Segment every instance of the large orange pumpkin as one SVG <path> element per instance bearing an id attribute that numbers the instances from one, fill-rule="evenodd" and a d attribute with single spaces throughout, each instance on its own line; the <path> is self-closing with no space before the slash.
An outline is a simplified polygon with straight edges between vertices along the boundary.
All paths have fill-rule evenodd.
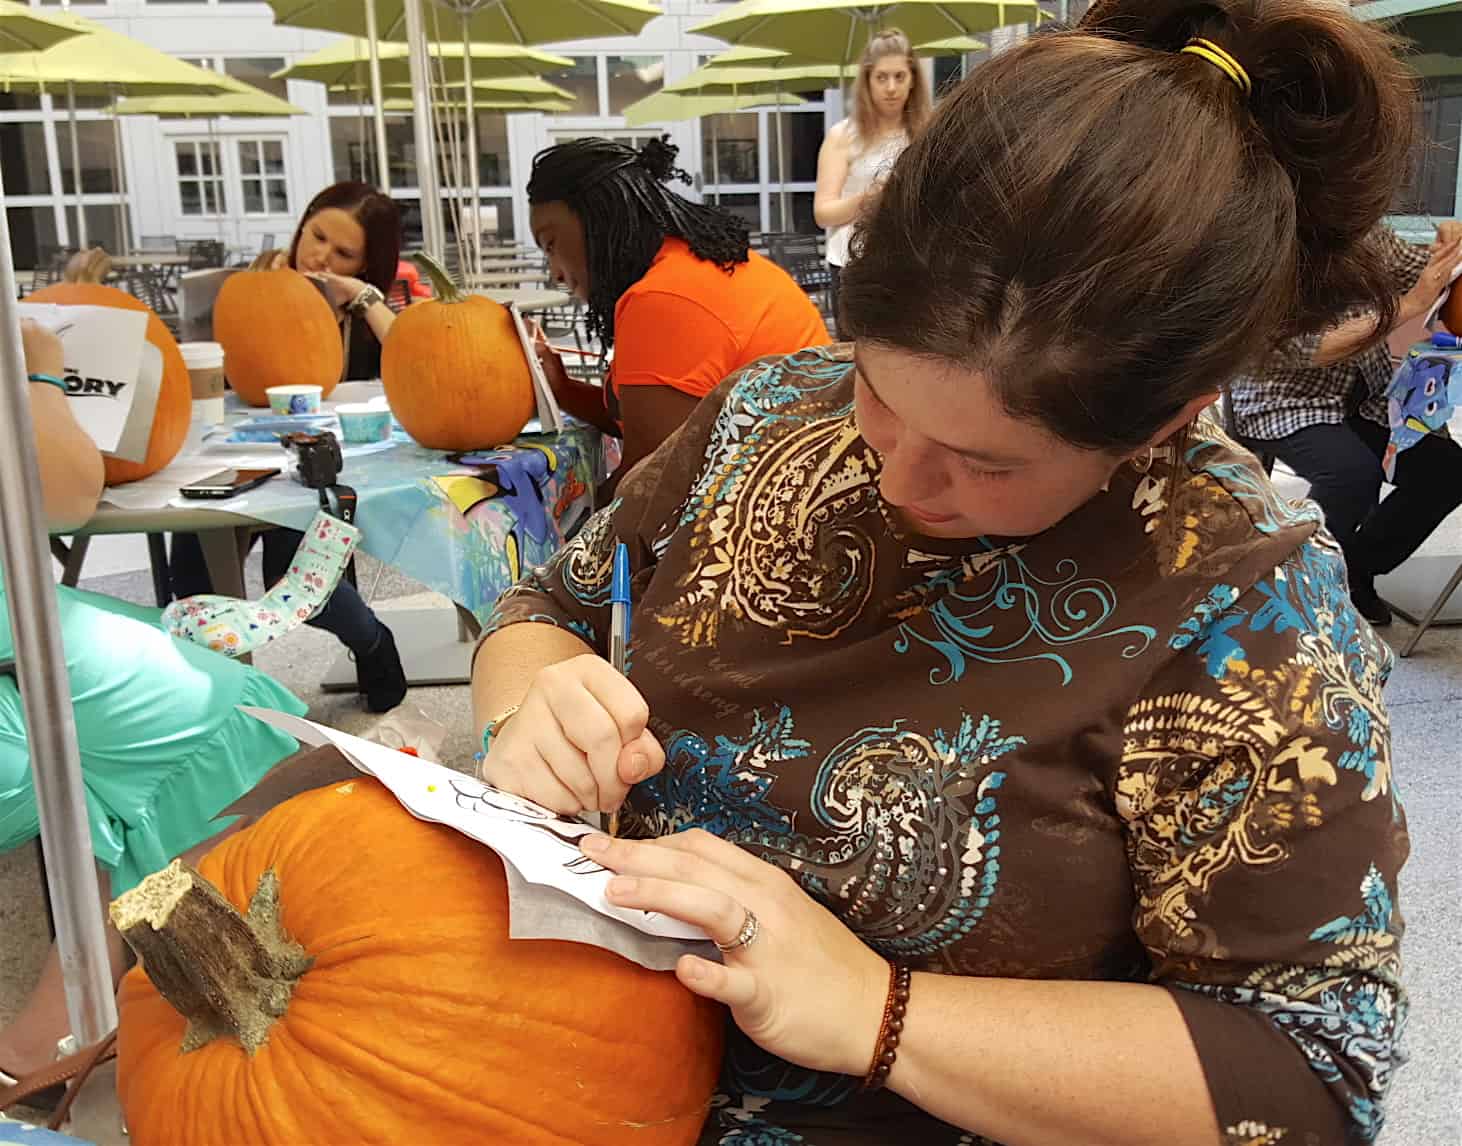
<path id="1" fill-rule="evenodd" d="M 225 370 L 229 385 L 251 406 L 268 406 L 267 388 L 280 385 L 320 385 L 326 398 L 339 382 L 344 368 L 344 352 L 340 330 L 333 310 L 315 284 L 294 270 L 244 271 L 229 277 L 216 297 L 213 314 L 213 335 L 225 350 Z"/>
<path id="2" fill-rule="evenodd" d="M 391 411 L 412 438 L 429 449 L 462 451 L 511 443 L 537 410 L 531 375 L 513 320 L 505 307 L 485 297 L 463 295 L 438 265 L 423 256 L 416 256 L 431 276 L 437 298 L 409 305 L 397 316 L 383 346 L 382 377 Z"/>
<path id="3" fill-rule="evenodd" d="M 687 992 L 671 973 L 650 971 L 600 948 L 569 942 L 508 939 L 506 886 L 501 862 L 492 851 L 443 826 L 416 820 L 375 780 L 363 778 L 297 795 L 213 850 L 195 875 L 177 863 L 119 899 L 111 915 L 144 958 L 121 986 L 118 1091 L 131 1139 L 138 1146 L 280 1146 L 369 1142 L 492 1145 L 677 1146 L 695 1142 L 706 1115 L 719 1063 L 724 1010 Z M 277 911 L 265 893 L 255 897 L 248 927 L 277 937 L 239 958 L 242 921 L 217 895 L 243 911 L 267 871 L 277 879 Z M 192 1028 L 143 973 L 149 966 L 175 1003 L 197 1010 L 204 995 L 224 1004 Z M 135 904 L 168 904 L 169 921 L 140 921 Z M 251 1054 L 240 1044 L 264 1039 Z M 213 967 L 231 960 L 235 974 Z M 225 1009 L 243 1018 L 222 1023 Z"/>
<path id="4" fill-rule="evenodd" d="M 69 305 L 91 305 L 143 311 L 148 314 L 146 338 L 163 356 L 163 374 L 146 455 L 141 463 L 108 457 L 104 458 L 106 484 L 116 486 L 145 478 L 167 466 L 180 451 L 187 436 L 192 410 L 192 394 L 189 376 L 176 341 L 166 326 L 142 301 L 118 289 L 90 282 L 55 284 L 27 296 L 28 301 Z"/>

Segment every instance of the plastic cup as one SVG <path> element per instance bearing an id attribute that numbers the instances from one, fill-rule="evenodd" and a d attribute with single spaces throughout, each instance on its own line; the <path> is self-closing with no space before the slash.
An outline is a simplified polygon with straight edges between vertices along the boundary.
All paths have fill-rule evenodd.
<path id="1" fill-rule="evenodd" d="M 276 415 L 283 416 L 298 414 L 316 414 L 320 412 L 324 389 L 318 385 L 285 385 L 267 388 L 266 392 L 271 412 Z"/>

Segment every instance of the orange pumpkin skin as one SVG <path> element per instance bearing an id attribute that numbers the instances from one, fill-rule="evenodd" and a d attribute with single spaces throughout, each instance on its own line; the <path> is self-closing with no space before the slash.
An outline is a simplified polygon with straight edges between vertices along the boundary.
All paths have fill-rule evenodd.
<path id="1" fill-rule="evenodd" d="M 192 390 L 187 368 L 173 335 L 157 316 L 140 300 L 120 290 L 99 284 L 78 282 L 52 285 L 28 296 L 27 301 L 73 305 L 103 306 L 148 313 L 146 339 L 162 353 L 163 375 L 147 451 L 143 461 L 134 462 L 108 457 L 104 458 L 106 485 L 114 486 L 140 480 L 166 467 L 180 451 L 187 436 L 192 410 Z"/>
<path id="2" fill-rule="evenodd" d="M 272 867 L 278 876 L 283 927 L 315 960 L 253 1059 L 228 1036 L 180 1056 L 185 1023 L 137 967 L 125 977 L 120 994 L 118 1093 L 135 1146 L 289 1146 L 375 1142 L 491 1146 L 577 1143 L 581 1146 L 677 1146 L 694 1143 L 705 1119 L 720 1060 L 724 1010 L 685 991 L 671 973 L 652 972 L 607 951 L 578 943 L 507 939 L 507 895 L 501 862 L 492 851 L 448 828 L 416 820 L 376 781 L 364 778 L 294 797 L 212 851 L 198 869 L 242 912 L 261 873 Z"/>
<path id="3" fill-rule="evenodd" d="M 409 306 L 397 316 L 383 347 L 382 376 L 391 412 L 416 442 L 429 449 L 459 451 L 506 445 L 516 437 L 536 411 L 536 401 L 528 365 L 511 316 L 503 306 L 485 297 L 471 296 L 458 301 L 422 301 Z"/>
<path id="4" fill-rule="evenodd" d="M 240 272 L 227 279 L 214 302 L 213 336 L 225 349 L 225 373 L 233 390 L 252 407 L 268 406 L 267 388 L 280 385 L 320 385 L 326 398 L 339 382 L 344 368 L 344 351 L 340 329 L 330 306 L 314 283 L 292 269 Z"/>
<path id="5" fill-rule="evenodd" d="M 1455 335 L 1462 334 L 1462 288 L 1454 287 L 1440 312 L 1440 318 L 1442 323 L 1448 331 Z"/>

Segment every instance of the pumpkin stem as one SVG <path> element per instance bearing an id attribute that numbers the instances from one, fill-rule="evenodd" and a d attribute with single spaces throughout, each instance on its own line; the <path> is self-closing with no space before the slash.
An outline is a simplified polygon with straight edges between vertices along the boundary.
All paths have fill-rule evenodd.
<path id="1" fill-rule="evenodd" d="M 110 907 L 110 920 L 143 962 L 144 970 L 158 991 L 189 1022 L 180 1052 L 196 1050 L 221 1036 L 234 1036 L 251 1056 L 267 1041 L 269 1028 L 286 1010 L 296 983 L 314 961 L 283 930 L 279 916 L 279 882 L 272 869 L 261 875 L 246 916 L 242 916 L 206 879 L 179 859 L 118 898 Z"/>
<path id="2" fill-rule="evenodd" d="M 435 297 L 440 302 L 451 304 L 463 302 L 468 296 L 453 282 L 449 273 L 435 258 L 423 251 L 412 253 L 411 258 L 428 277 L 431 283 Z"/>

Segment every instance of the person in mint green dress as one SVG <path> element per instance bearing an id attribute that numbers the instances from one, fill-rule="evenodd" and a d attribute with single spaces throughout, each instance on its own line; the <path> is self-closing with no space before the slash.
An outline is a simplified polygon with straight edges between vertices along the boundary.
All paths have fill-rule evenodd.
<path id="1" fill-rule="evenodd" d="M 205 851 L 221 832 L 214 816 L 258 781 L 271 767 L 298 748 L 295 741 L 238 710 L 244 704 L 302 715 L 307 707 L 267 675 L 204 648 L 171 637 L 159 626 L 160 611 L 70 588 L 57 587 L 60 619 L 75 716 L 92 842 L 105 896 L 120 894 L 180 854 Z M 75 529 L 93 514 L 103 489 L 103 465 L 95 445 L 73 418 L 62 389 L 44 380 L 29 383 L 45 512 L 51 530 Z M 19 689 L 13 672 L 0 675 L 0 852 L 33 841 L 40 829 Z M 0 1032 L 0 1087 L 50 1061 L 67 1025 L 59 961 L 53 947 L 40 980 L 15 1019 Z M 32 378 L 63 374 L 60 341 L 42 328 L 27 323 L 23 329 L 27 366 Z M 15 658 L 5 585 L 0 580 L 0 664 Z M 113 967 L 121 973 L 121 942 L 112 933 Z"/>

